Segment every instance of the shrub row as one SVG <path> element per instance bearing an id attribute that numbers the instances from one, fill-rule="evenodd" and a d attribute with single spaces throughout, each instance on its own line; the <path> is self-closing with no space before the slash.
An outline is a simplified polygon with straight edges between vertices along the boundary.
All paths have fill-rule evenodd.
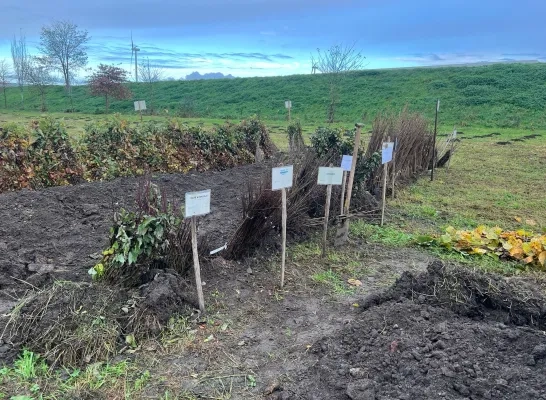
<path id="1" fill-rule="evenodd" d="M 83 136 L 78 141 L 72 141 L 62 122 L 49 118 L 32 122 L 29 127 L 9 125 L 0 130 L 0 192 L 25 188 L 36 188 L 69 184 L 84 180 L 104 180 L 123 176 L 143 174 L 146 170 L 165 173 L 184 172 L 191 170 L 223 169 L 254 161 L 258 146 L 267 158 L 276 150 L 264 124 L 255 118 L 236 124 L 228 123 L 209 131 L 200 126 L 190 127 L 174 119 L 166 123 L 150 122 L 135 128 L 118 115 L 106 120 L 88 125 Z"/>

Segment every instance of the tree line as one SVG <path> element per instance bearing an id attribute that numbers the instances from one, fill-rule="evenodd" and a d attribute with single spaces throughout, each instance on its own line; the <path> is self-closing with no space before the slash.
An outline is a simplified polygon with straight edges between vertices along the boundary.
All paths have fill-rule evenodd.
<path id="1" fill-rule="evenodd" d="M 31 86 L 40 97 L 41 111 L 47 111 L 46 100 L 47 88 L 58 82 L 59 78 L 54 74 L 59 73 L 70 102 L 70 111 L 74 110 L 72 87 L 77 73 L 86 67 L 88 60 L 88 44 L 91 38 L 87 30 L 81 29 L 75 24 L 69 21 L 56 21 L 50 25 L 42 27 L 38 47 L 39 55 L 31 55 L 28 50 L 25 34 L 20 33 L 18 37 L 14 35 L 11 41 L 11 65 L 7 59 L 0 60 L 0 85 L 3 93 L 4 107 L 7 108 L 7 100 L 6 89 L 12 81 L 18 86 L 20 95 L 20 105 L 23 110 L 25 105 L 24 86 Z M 125 84 L 128 80 L 128 73 L 125 69 L 111 65 L 99 64 L 95 71 L 87 70 L 93 72 L 87 79 L 91 95 L 104 97 L 107 112 L 110 98 L 123 99 L 131 98 L 132 94 Z M 151 65 L 149 60 L 144 60 L 138 66 L 139 74 L 143 82 L 152 83 L 160 81 L 163 77 L 162 69 Z M 154 88 L 150 87 L 149 93 L 152 112 L 153 106 Z"/>
<path id="2" fill-rule="evenodd" d="M 4 105 L 7 109 L 6 87 L 10 84 L 10 78 L 14 79 L 20 91 L 21 108 L 24 108 L 24 87 L 29 85 L 34 88 L 40 98 L 41 111 L 46 111 L 46 94 L 48 87 L 57 82 L 54 72 L 60 73 L 65 89 L 70 101 L 70 111 L 74 111 L 72 87 L 76 74 L 86 66 L 88 61 L 88 44 L 91 38 L 87 30 L 81 29 L 75 24 L 69 21 L 55 21 L 51 25 L 42 27 L 38 49 L 40 55 L 29 55 L 25 37 L 21 32 L 19 37 L 14 36 L 11 42 L 12 68 L 6 60 L 0 60 L 0 86 L 3 90 Z M 336 109 L 339 103 L 342 81 L 347 76 L 347 72 L 362 69 L 364 58 L 354 45 L 335 45 L 324 51 L 317 49 L 316 55 L 311 55 L 312 73 L 319 72 L 327 75 L 328 94 L 327 115 L 328 122 L 334 122 Z M 105 109 L 107 113 L 111 99 L 129 99 L 133 95 L 125 84 L 128 80 L 128 73 L 124 68 L 100 63 L 88 78 L 89 91 L 92 96 L 102 96 L 105 100 Z M 151 65 L 149 60 L 144 60 L 134 72 L 142 77 L 142 81 L 149 84 L 148 100 L 150 112 L 154 113 L 154 98 L 155 92 L 153 83 L 160 81 L 163 77 L 162 69 Z"/>

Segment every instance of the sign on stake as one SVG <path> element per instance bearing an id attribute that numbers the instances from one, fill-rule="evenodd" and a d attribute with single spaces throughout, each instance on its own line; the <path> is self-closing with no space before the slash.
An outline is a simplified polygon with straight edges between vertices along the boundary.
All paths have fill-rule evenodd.
<path id="1" fill-rule="evenodd" d="M 344 172 L 342 168 L 338 168 L 332 167 L 332 163 L 329 167 L 319 167 L 318 179 L 317 184 L 320 185 L 327 185 L 327 193 L 325 205 L 324 230 L 323 234 L 322 253 L 322 257 L 325 257 L 326 253 L 328 227 L 330 206 L 332 189 L 332 185 L 338 185 L 342 184 Z"/>
<path id="2" fill-rule="evenodd" d="M 272 190 L 282 190 L 282 244 L 281 277 L 281 283 L 280 288 L 284 287 L 285 266 L 286 252 L 286 236 L 287 214 L 287 200 L 286 189 L 292 187 L 293 181 L 293 165 L 288 166 L 278 167 L 272 169 Z"/>
<path id="3" fill-rule="evenodd" d="M 288 111 L 288 121 L 292 120 L 291 119 L 291 109 L 292 105 L 290 100 L 286 100 L 288 101 L 285 101 L 285 107 Z"/>
<path id="4" fill-rule="evenodd" d="M 340 245 L 346 243 L 348 239 L 349 225 L 349 216 L 352 191 L 356 166 L 360 144 L 361 134 L 361 130 L 364 125 L 360 123 L 356 123 L 356 132 L 350 171 L 347 192 L 344 208 L 345 214 L 345 219 L 341 228 L 339 228 L 336 234 L 336 238 L 335 245 Z"/>
<path id="5" fill-rule="evenodd" d="M 384 224 L 384 220 L 386 197 L 387 184 L 388 168 L 388 163 L 392 160 L 394 145 L 394 143 L 390 142 L 390 137 L 387 138 L 388 142 L 384 142 L 382 146 L 382 163 L 384 166 L 383 175 L 384 173 L 383 180 L 382 203 L 381 226 L 385 225 Z"/>
<path id="6" fill-rule="evenodd" d="M 395 190 L 396 170 L 396 155 L 398 148 L 398 138 L 395 138 L 395 140 L 393 150 L 393 157 L 392 161 L 393 167 L 392 189 L 392 197 L 394 200 L 395 196 Z"/>
<path id="7" fill-rule="evenodd" d="M 211 190 L 205 190 L 203 191 L 185 193 L 185 218 L 191 218 L 191 234 L 193 259 L 199 307 L 201 313 L 205 313 L 205 307 L 204 298 L 200 273 L 200 268 L 197 241 L 197 226 L 196 217 L 210 213 L 210 208 Z"/>
<path id="8" fill-rule="evenodd" d="M 142 121 L 142 111 L 145 110 L 146 110 L 146 104 L 144 100 L 139 100 L 141 101 L 135 101 L 134 103 L 135 111 L 138 111 L 140 115 L 141 123 Z"/>

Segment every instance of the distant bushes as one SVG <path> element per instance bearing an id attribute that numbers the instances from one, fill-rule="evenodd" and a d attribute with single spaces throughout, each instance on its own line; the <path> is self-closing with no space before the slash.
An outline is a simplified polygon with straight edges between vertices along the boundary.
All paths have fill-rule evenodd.
<path id="1" fill-rule="evenodd" d="M 171 173 L 192 170 L 223 169 L 246 163 L 254 162 L 258 146 L 267 158 L 276 150 L 270 139 L 268 131 L 262 122 L 254 118 L 235 124 L 227 123 L 213 131 L 208 131 L 200 127 L 190 127 L 175 119 L 165 123 L 147 123 L 135 128 L 118 115 L 109 119 L 88 125 L 82 138 L 76 143 L 71 143 L 62 123 L 48 118 L 33 123 L 29 129 L 11 125 L 0 131 L 0 191 L 34 188 L 69 184 L 79 180 L 106 180 L 121 176 L 139 175 L 147 171 Z"/>
<path id="2" fill-rule="evenodd" d="M 61 123 L 50 118 L 45 118 L 38 122 L 33 122 L 28 130 L 16 125 L 9 125 L 0 130 L 0 192 L 28 188 L 36 188 L 69 184 L 82 178 L 83 169 L 75 151 L 69 140 L 67 132 Z"/>

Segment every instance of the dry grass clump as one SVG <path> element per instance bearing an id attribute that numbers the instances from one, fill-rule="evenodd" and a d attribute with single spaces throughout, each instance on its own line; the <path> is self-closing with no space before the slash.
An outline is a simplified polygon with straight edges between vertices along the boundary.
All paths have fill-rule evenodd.
<path id="1" fill-rule="evenodd" d="M 123 301 L 121 291 L 111 288 L 85 283 L 63 282 L 55 282 L 51 288 L 33 293 L 27 297 L 12 311 L 11 316 L 2 334 L 2 339 L 23 346 L 42 355 L 52 365 L 77 366 L 87 363 L 105 360 L 114 355 L 122 328 L 115 317 L 120 311 Z"/>
<path id="2" fill-rule="evenodd" d="M 250 253 L 264 241 L 268 238 L 270 233 L 280 229 L 282 208 L 282 202 L 281 191 L 271 191 L 271 176 L 269 172 L 258 184 L 247 184 L 247 192 L 243 197 L 243 220 L 228 243 L 226 258 L 233 259 L 238 259 Z M 318 166 L 328 165 L 328 158 L 318 158 L 313 150 L 309 150 L 300 154 L 298 158 L 290 161 L 294 166 L 294 175 L 293 186 L 287 191 L 287 231 L 296 235 L 305 233 L 305 228 L 315 224 L 312 218 L 318 216 L 319 211 L 323 211 L 323 203 L 324 192 L 317 184 Z"/>
<path id="3" fill-rule="evenodd" d="M 393 174 L 396 174 L 396 180 L 403 183 L 421 173 L 429 168 L 432 158 L 433 136 L 428 127 L 428 122 L 419 114 L 414 114 L 405 110 L 398 116 L 394 116 L 378 115 L 373 123 L 372 129 L 372 133 L 365 157 L 370 158 L 372 154 L 381 150 L 382 143 L 386 141 L 389 137 L 392 142 L 397 142 L 395 161 L 395 168 L 393 168 L 393 162 L 389 164 L 388 172 L 389 174 L 388 181 L 392 182 Z M 382 166 L 372 174 L 369 184 L 371 187 L 376 188 L 381 185 L 384 167 Z"/>

